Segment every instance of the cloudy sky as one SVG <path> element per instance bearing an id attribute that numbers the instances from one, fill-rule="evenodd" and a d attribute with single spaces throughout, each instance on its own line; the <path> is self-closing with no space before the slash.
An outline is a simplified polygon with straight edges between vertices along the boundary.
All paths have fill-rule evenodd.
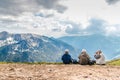
<path id="1" fill-rule="evenodd" d="M 78 35 L 85 35 L 100 34 L 108 36 L 120 36 L 120 0 L 0 0 L 0 32 L 2 31 L 6 31 L 14 33 L 32 33 L 42 35 L 57 37 L 63 36 Z"/>

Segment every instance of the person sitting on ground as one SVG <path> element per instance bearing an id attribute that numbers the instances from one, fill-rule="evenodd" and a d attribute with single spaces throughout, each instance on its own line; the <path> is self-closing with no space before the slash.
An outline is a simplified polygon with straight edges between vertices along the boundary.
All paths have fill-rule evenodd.
<path id="1" fill-rule="evenodd" d="M 79 64 L 84 65 L 85 65 L 89 64 L 90 58 L 85 49 L 82 49 L 82 50 L 78 58 L 79 58 Z"/>
<path id="2" fill-rule="evenodd" d="M 67 49 L 65 49 L 65 52 L 62 57 L 62 60 L 64 64 L 68 64 L 72 63 L 72 58 L 70 54 L 69 55 L 69 50 Z"/>
<path id="3" fill-rule="evenodd" d="M 81 53 L 78 58 L 79 58 L 79 64 L 84 65 L 93 65 L 97 62 L 95 60 L 91 60 L 88 54 L 87 55 L 87 51 L 84 49 L 82 49 Z"/>
<path id="4" fill-rule="evenodd" d="M 96 60 L 96 64 L 101 65 L 105 65 L 106 64 L 105 60 L 105 56 L 104 56 L 102 51 L 100 50 L 98 50 L 95 54 L 94 56 Z"/>

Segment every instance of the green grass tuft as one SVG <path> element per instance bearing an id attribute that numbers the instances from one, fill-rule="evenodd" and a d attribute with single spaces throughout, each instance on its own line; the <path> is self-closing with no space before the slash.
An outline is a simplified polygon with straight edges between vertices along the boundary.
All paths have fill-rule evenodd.
<path id="1" fill-rule="evenodd" d="M 0 64 L 26 64 L 35 65 L 33 64 L 41 65 L 45 64 L 46 65 L 52 65 L 50 64 L 56 65 L 60 65 L 64 63 L 60 62 L 0 62 Z M 107 65 L 120 66 L 120 59 L 117 59 L 109 61 L 108 60 Z"/>
<path id="2" fill-rule="evenodd" d="M 37 62 L 34 64 L 62 64 L 64 63 L 58 62 Z"/>
<path id="3" fill-rule="evenodd" d="M 13 63 L 14 65 L 14 63 L 21 64 L 41 64 L 39 65 L 46 64 L 58 64 L 59 65 L 64 63 L 60 62 L 0 62 L 0 64 L 7 64 L 11 63 L 9 64 Z"/>
<path id="4" fill-rule="evenodd" d="M 114 60 L 108 61 L 107 64 L 109 65 L 113 65 L 120 66 L 120 59 L 116 59 Z"/>

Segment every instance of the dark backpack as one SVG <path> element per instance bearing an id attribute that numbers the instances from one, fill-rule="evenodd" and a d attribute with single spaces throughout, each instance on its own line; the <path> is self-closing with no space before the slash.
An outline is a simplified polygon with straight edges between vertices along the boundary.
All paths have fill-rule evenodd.
<path id="1" fill-rule="evenodd" d="M 72 63 L 74 64 L 78 64 L 78 61 L 76 59 L 72 59 Z"/>

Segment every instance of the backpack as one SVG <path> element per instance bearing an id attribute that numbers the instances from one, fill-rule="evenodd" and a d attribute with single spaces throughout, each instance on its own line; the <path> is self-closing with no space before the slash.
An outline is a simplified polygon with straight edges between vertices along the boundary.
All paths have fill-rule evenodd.
<path id="1" fill-rule="evenodd" d="M 76 59 L 72 59 L 72 63 L 74 64 L 78 64 L 77 60 Z"/>

